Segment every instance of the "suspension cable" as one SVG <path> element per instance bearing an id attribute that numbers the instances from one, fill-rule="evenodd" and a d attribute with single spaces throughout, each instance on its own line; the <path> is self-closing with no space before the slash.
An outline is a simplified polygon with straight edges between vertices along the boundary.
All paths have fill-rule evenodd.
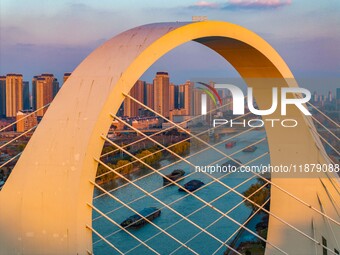
<path id="1" fill-rule="evenodd" d="M 161 255 L 151 247 L 144 242 L 140 239 L 134 235 L 132 234 L 119 224 L 110 218 L 104 213 L 96 207 L 94 205 L 87 203 L 87 205 L 98 213 L 102 215 L 105 219 L 109 221 L 118 227 L 126 233 L 138 241 L 150 250 L 156 254 L 157 254 Z"/>
<path id="2" fill-rule="evenodd" d="M 211 203 L 215 202 L 230 193 L 230 190 L 229 190 L 209 202 Z M 243 185 L 254 178 L 256 176 L 253 176 L 240 183 L 233 188 L 237 188 Z M 195 214 L 207 206 L 203 204 L 203 206 L 199 208 L 187 215 L 187 217 L 189 217 Z M 216 181 L 214 180 L 194 191 L 195 193 L 204 188 L 210 185 Z M 185 219 L 181 219 L 176 222 L 165 228 L 169 229 L 183 221 Z M 132 248 L 128 251 L 125 253 L 127 254 L 135 249 L 141 245 L 139 244 Z M 157 233 L 157 234 L 147 239 L 146 241 L 149 241 L 153 239 L 161 233 Z M 204 228 L 206 230 L 211 226 L 217 222 L 215 221 Z M 168 204 L 171 205 L 179 201 L 179 199 L 178 199 Z M 228 210 L 225 214 L 229 214 L 232 210 Z M 194 236 L 200 235 L 199 234 L 203 232 L 201 231 Z M 217 219 L 219 220 L 224 217 L 222 216 L 221 216 Z M 226 176 L 222 176 L 217 179 L 225 178 L 224 177 Z M 186 194 L 184 197 L 190 196 L 190 194 Z M 242 204 L 243 202 L 242 200 L 238 205 Z M 175 251 L 179 249 L 181 247 L 177 247 Z M 189 240 L 185 242 L 187 244 L 190 240 Z M 246 164 L 252 163 L 250 161 Z M 222 244 L 222 248 L 224 245 L 226 244 Z M 234 207 L 236 206 L 233 207 L 234 209 L 238 206 Z M 250 160 L 252 161 L 254 161 L 255 160 Z M 253 195 L 252 193 L 250 196 Z M 190 239 L 192 240 L 193 239 L 195 238 Z"/>
<path id="3" fill-rule="evenodd" d="M 49 106 L 52 103 L 49 103 L 32 112 L 26 115 L 22 118 L 10 124 L 5 127 L 0 129 L 0 133 L 1 132 L 11 127 L 17 123 L 29 117 L 39 111 Z"/>
<path id="4" fill-rule="evenodd" d="M 176 126 L 170 126 L 155 133 L 150 135 L 149 137 L 152 137 L 165 132 L 174 128 Z M 144 137 L 140 139 L 126 145 L 122 146 L 124 148 L 143 141 L 149 139 Z M 184 122 L 178 123 L 178 125 L 182 125 L 189 122 L 194 120 L 200 117 L 200 115 L 198 115 L 183 121 Z M 214 112 L 220 108 L 225 107 L 233 103 L 231 102 L 224 105 L 211 110 L 206 113 L 209 113 Z M 116 150 L 110 151 L 101 155 L 101 158 L 113 153 L 120 151 L 118 149 Z M 251 114 L 251 112 L 247 112 L 247 113 L 241 116 L 239 116 L 233 119 L 233 121 Z M 207 130 L 208 131 L 203 131 L 201 134 L 209 131 Z M 218 127 L 216 127 L 211 128 L 214 129 Z M 184 139 L 187 140 L 188 138 Z M 197 135 L 199 135 L 198 133 Z M 254 128 L 255 130 L 255 127 Z M 190 140 L 190 137 L 189 138 Z"/>
<path id="5" fill-rule="evenodd" d="M 102 136 L 103 139 L 114 145 L 118 148 L 119 148 L 127 154 L 136 159 L 141 163 L 145 165 L 151 169 L 156 172 L 164 178 L 171 182 L 180 188 L 182 188 L 179 184 L 175 182 L 162 173 L 157 171 L 157 170 L 143 161 L 139 159 L 134 155 L 130 153 L 126 150 L 120 147 L 119 145 L 115 144 L 104 136 Z M 285 252 L 278 247 L 276 245 L 272 244 L 248 228 L 244 227 L 247 231 L 255 235 L 260 239 L 265 242 L 266 242 L 276 249 L 282 253 L 286 254 Z M 221 214 L 224 215 L 224 213 L 217 208 L 216 208 L 209 203 L 204 200 L 196 195 L 197 194 L 189 193 L 200 201 L 207 204 L 209 207 L 215 210 Z M 133 183 L 122 175 L 114 170 L 108 166 L 106 167 L 111 170 L 121 177 L 124 178 L 133 185 L 137 187 L 139 189 L 144 192 L 139 186 Z M 242 225 L 239 223 L 231 217 L 227 215 L 224 216 L 238 225 Z M 218 182 L 225 186 L 230 188 L 231 187 L 227 186 L 222 182 L 218 180 L 216 181 Z M 161 202 L 162 204 L 163 202 L 151 195 L 149 196 L 151 196 L 156 200 Z M 105 162 L 100 162 L 99 158 L 97 161 L 101 163 L 101 164 L 105 166 Z M 191 164 L 190 161 L 189 164 Z"/>
<path id="6" fill-rule="evenodd" d="M 318 241 L 311 237 L 307 234 L 292 225 L 273 213 L 263 208 L 262 210 L 268 213 L 283 223 L 304 236 L 309 239 L 334 253 L 333 251 L 322 244 Z M 141 160 L 118 145 L 109 140 L 104 136 L 100 136 L 105 140 L 119 148 L 127 154 L 137 159 L 151 169 L 156 172 L 163 177 L 167 179 L 176 185 L 180 187 L 177 183 L 173 181 L 169 178 Z M 244 198 L 251 203 L 257 207 L 261 206 L 249 199 L 239 192 L 235 190 L 231 187 L 217 179 L 217 182 L 229 189 L 230 189 L 236 194 Z M 275 245 L 269 242 L 249 229 L 245 228 L 249 232 L 257 236 L 258 238 L 274 247 L 276 249 L 283 253 L 286 253 Z M 214 207 L 207 202 L 196 195 L 191 193 L 193 196 L 204 203 L 207 203 L 212 208 L 223 215 L 225 215 L 220 210 Z M 180 158 L 188 164 L 193 165 L 192 163 L 188 161 L 183 159 L 182 157 L 175 153 L 170 150 L 168 151 Z M 122 175 L 111 168 L 107 165 L 108 168 L 115 172 L 121 177 Z M 230 220 L 235 221 L 236 224 L 240 225 L 238 222 L 231 218 Z M 133 183 L 132 184 L 135 186 L 140 189 L 142 189 L 137 185 Z M 98 161 L 105 166 L 105 163 Z M 166 148 L 161 143 L 160 146 Z M 267 180 L 267 179 L 261 176 L 262 179 Z M 127 178 L 123 177 L 127 180 L 131 183 Z M 203 174 L 209 175 L 208 174 L 203 172 Z M 146 134 L 140 133 L 144 136 Z M 157 140 L 153 142 L 158 143 Z M 228 215 L 225 216 L 229 219 Z M 150 140 L 154 140 L 151 137 Z M 119 120 L 123 122 L 123 120 Z M 215 149 L 217 148 L 211 147 Z M 228 156 L 228 158 L 232 158 Z M 128 125 L 130 124 L 125 123 Z M 251 172 L 254 173 L 256 172 Z"/>
<path id="7" fill-rule="evenodd" d="M 125 254 L 122 252 L 115 246 L 105 238 L 103 236 L 90 226 L 88 225 L 86 225 L 86 229 L 87 228 L 97 235 L 98 237 L 114 249 L 119 253 L 123 255 Z"/>
<path id="8" fill-rule="evenodd" d="M 251 214 L 243 224 L 244 225 L 248 224 L 248 223 L 255 215 L 261 211 L 264 206 L 270 201 L 270 197 L 263 203 L 264 204 L 260 206 L 262 207 L 259 207 L 256 211 Z M 229 236 L 227 240 L 224 242 L 226 243 L 237 233 L 239 232 L 241 228 L 238 228 L 233 234 Z M 223 246 L 222 245 L 211 255 L 215 255 Z M 257 192 L 256 190 L 253 194 Z"/>
<path id="9" fill-rule="evenodd" d="M 142 215 L 137 211 L 125 203 L 115 196 L 108 192 L 99 185 L 94 182 L 90 180 L 90 183 L 100 190 L 105 193 L 116 201 L 122 204 L 134 213 L 141 217 L 142 218 L 155 227 L 163 233 L 170 237 L 170 238 L 174 240 L 195 254 L 199 255 L 198 253 L 182 242 L 167 232 L 165 231 L 157 225 Z M 98 160 L 99 162 L 99 159 Z"/>
<path id="10" fill-rule="evenodd" d="M 319 214 L 329 219 L 336 224 L 340 226 L 340 223 L 334 219 L 327 215 L 322 212 L 316 208 L 289 192 L 278 185 L 271 181 L 266 179 L 257 173 L 255 172 L 251 172 L 254 174 L 265 181 L 267 181 L 273 186 L 277 188 L 281 191 L 290 196 L 304 205 L 311 209 L 315 211 Z M 174 125 L 185 132 L 189 132 L 188 131 L 177 125 L 177 124 L 166 118 L 152 109 L 129 95 L 125 93 L 123 93 L 124 96 L 129 98 L 135 102 L 149 110 Z M 233 161 L 238 164 L 239 164 L 237 161 L 230 157 L 228 155 L 216 148 L 212 148 L 216 151 Z M 193 134 L 188 134 L 192 136 L 208 146 L 212 146 L 206 142 Z M 124 121 L 119 118 L 117 118 L 121 121 Z"/>
<path id="11" fill-rule="evenodd" d="M 0 167 L 0 170 L 2 168 L 17 158 L 21 156 L 20 155 L 23 153 L 22 152 L 18 153 L 18 154 L 14 156 L 10 159 L 3 163 Z"/>
<path id="12" fill-rule="evenodd" d="M 224 143 L 230 140 L 240 136 L 249 132 L 257 128 L 254 127 L 249 129 L 248 129 L 230 137 L 225 140 L 219 142 L 215 144 L 215 146 L 220 145 L 218 144 Z M 210 149 L 211 148 L 207 147 L 203 149 L 187 156 L 183 158 L 187 159 L 203 152 Z M 122 166 L 120 166 L 114 169 L 118 170 L 127 166 L 138 162 L 137 160 L 134 160 Z M 178 163 L 182 161 L 181 159 L 171 163 L 166 166 L 160 168 L 159 170 L 162 170 Z M 162 148 L 161 149 L 154 152 L 148 155 L 142 157 L 139 159 L 143 159 L 153 155 L 159 152 L 161 152 L 165 150 L 166 149 Z M 141 177 L 132 181 L 136 181 L 144 178 L 155 173 L 151 172 L 151 173 L 144 175 Z M 108 174 L 110 172 L 107 172 L 97 176 L 96 178 L 101 177 Z M 207 132 L 209 131 L 204 131 L 196 135 L 200 135 Z M 184 139 L 177 143 L 175 143 L 175 145 L 180 143 L 187 139 Z M 98 196 L 93 199 L 95 199 L 103 195 L 98 195 Z M 125 186 L 129 184 L 127 183 L 125 184 L 121 185 L 124 186 Z M 169 146 L 170 147 L 174 145 Z M 122 148 L 124 148 L 123 145 Z M 112 192 L 114 190 L 113 188 Z"/>
<path id="13" fill-rule="evenodd" d="M 321 126 L 327 131 L 338 141 L 340 141 L 340 138 L 337 136 L 330 130 L 318 120 L 313 116 L 311 116 L 313 120 L 319 124 Z"/>
<path id="14" fill-rule="evenodd" d="M 269 154 L 266 152 L 264 153 L 253 160 L 249 161 L 244 165 L 248 165 L 253 162 Z M 155 193 L 160 190 L 169 186 L 173 184 L 171 183 L 168 184 L 157 189 L 151 192 L 151 194 Z M 145 197 L 147 197 L 147 195 L 143 195 L 143 196 L 137 198 L 127 203 L 127 204 L 131 204 Z M 177 182 L 178 182 L 196 173 L 197 172 L 191 172 L 191 173 L 178 179 Z M 122 208 L 122 206 L 119 207 L 114 209 L 106 213 L 109 214 L 110 214 Z M 216 179 L 224 178 L 229 175 L 233 173 L 234 172 L 228 172 L 228 173 L 221 177 Z M 224 159 L 219 159 L 211 163 L 212 165 L 217 163 Z M 229 155 L 234 155 L 241 151 L 242 150 L 239 150 Z M 208 186 L 214 182 L 216 181 L 214 180 L 208 184 L 205 185 L 205 187 Z M 91 221 L 94 221 L 102 217 L 99 216 L 95 218 Z M 177 202 L 189 195 L 188 193 L 187 195 L 180 198 Z M 123 187 L 121 186 L 115 189 L 114 188 L 114 191 L 119 189 Z M 232 191 L 230 190 L 228 190 L 226 194 L 227 194 Z M 259 141 L 258 141 L 254 143 L 254 145 L 259 143 Z M 255 174 L 251 177 L 255 178 Z M 158 169 L 159 172 L 162 169 Z M 133 182 L 136 182 L 136 180 L 133 180 Z M 112 192 L 113 190 L 112 190 L 108 192 Z M 153 171 L 152 174 L 155 174 Z M 128 183 L 127 183 L 128 185 L 130 184 Z"/>
<path id="15" fill-rule="evenodd" d="M 335 124 L 335 125 L 338 129 L 340 127 L 339 124 L 338 124 L 332 119 L 327 115 L 325 114 L 312 104 L 309 102 L 307 102 L 311 107 L 317 111 L 322 115 L 328 120 L 332 123 Z M 300 98 L 302 97 L 297 96 Z"/>
<path id="16" fill-rule="evenodd" d="M 0 150 L 6 146 L 10 144 L 23 136 L 30 132 L 38 126 L 36 125 L 26 131 L 22 133 L 18 136 L 9 141 L 4 144 L 0 146 Z"/>

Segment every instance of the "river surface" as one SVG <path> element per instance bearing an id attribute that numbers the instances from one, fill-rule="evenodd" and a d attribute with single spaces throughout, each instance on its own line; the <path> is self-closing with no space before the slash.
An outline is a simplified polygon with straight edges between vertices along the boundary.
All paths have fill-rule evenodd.
<path id="1" fill-rule="evenodd" d="M 110 193 L 116 198 L 125 203 L 136 211 L 140 211 L 147 207 L 154 207 L 161 208 L 161 215 L 153 221 L 157 226 L 167 232 L 171 237 L 162 232 L 150 223 L 138 229 L 128 229 L 128 233 L 122 230 L 117 226 L 97 213 L 93 211 L 93 228 L 97 231 L 124 254 L 155 254 L 151 250 L 130 235 L 129 233 L 146 243 L 160 254 L 195 254 L 181 245 L 187 245 L 198 254 L 223 254 L 227 247 L 221 243 L 225 242 L 239 227 L 231 218 L 242 224 L 252 211 L 242 203 L 229 213 L 227 217 L 223 217 L 220 212 L 207 206 L 201 201 L 194 197 L 183 192 L 179 192 L 176 185 L 163 188 L 162 177 L 157 173 L 152 173 L 146 177 L 134 182 L 144 190 L 151 193 L 155 198 L 150 197 L 131 184 L 123 186 L 124 182 L 120 180 L 115 181 L 114 185 L 108 189 L 117 188 Z M 225 213 L 242 201 L 241 197 L 233 192 L 226 193 L 229 189 L 219 182 L 213 182 L 213 178 L 220 178 L 221 182 L 230 187 L 234 187 L 254 175 L 250 173 L 215 173 L 211 174 L 195 172 L 195 168 L 183 161 L 175 165 L 167 167 L 174 161 L 164 160 L 160 162 L 161 167 L 166 167 L 161 173 L 168 174 L 175 169 L 180 168 L 186 171 L 186 175 L 191 175 L 178 183 L 182 185 L 191 179 L 198 179 L 205 183 L 205 187 L 194 193 L 205 201 L 212 204 L 215 208 Z M 98 209 L 107 214 L 110 219 L 119 224 L 128 217 L 135 213 L 108 195 L 101 195 L 100 191 L 95 190 L 95 198 L 93 202 Z M 265 131 L 253 131 L 233 140 L 237 141 L 236 146 L 226 150 L 224 142 L 215 147 L 227 154 L 234 152 L 265 137 Z M 199 166 L 209 165 L 217 160 L 221 160 L 218 164 L 224 163 L 228 160 L 212 148 L 187 159 L 193 164 Z M 268 151 L 267 141 L 257 144 L 257 150 L 251 153 L 241 152 L 233 156 L 244 164 Z M 93 234 L 93 247 L 95 255 L 120 254 L 116 250 Z M 235 189 L 239 192 L 243 192 L 252 184 L 256 182 L 256 177 Z M 269 154 L 250 164 L 252 165 L 268 164 L 270 160 Z M 150 170 L 142 170 L 129 177 L 135 180 L 153 171 Z M 182 215 L 177 214 L 159 202 L 156 198 Z M 251 240 L 254 236 L 250 233 L 247 237 Z M 186 216 L 191 222 L 184 219 L 180 215 Z M 206 229 L 205 233 L 199 227 Z M 225 135 L 222 140 L 229 138 Z M 194 149 L 190 154 L 195 154 Z"/>

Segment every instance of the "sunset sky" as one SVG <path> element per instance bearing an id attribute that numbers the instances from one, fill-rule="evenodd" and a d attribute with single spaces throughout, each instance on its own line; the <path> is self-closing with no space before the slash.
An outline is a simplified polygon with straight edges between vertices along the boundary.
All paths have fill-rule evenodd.
<path id="1" fill-rule="evenodd" d="M 31 81 L 32 76 L 45 72 L 54 73 L 60 80 L 63 73 L 71 71 L 93 50 L 108 39 L 121 32 L 130 28 L 148 23 L 168 21 L 190 21 L 193 15 L 207 15 L 209 20 L 223 20 L 241 25 L 259 34 L 277 50 L 287 63 L 296 76 L 317 77 L 340 77 L 340 0 L 317 1 L 313 0 L 220 0 L 212 1 L 178 0 L 167 1 L 145 0 L 141 1 L 135 0 L 102 0 L 98 1 L 84 0 L 43 0 L 0 0 L 0 75 L 12 72 L 22 73 L 25 80 Z M 168 70 L 173 83 L 181 83 L 188 79 L 199 76 L 216 77 L 237 76 L 236 72 L 216 54 L 200 45 L 193 43 L 189 43 L 176 49 L 165 56 L 146 72 L 143 78 L 150 81 L 157 70 Z"/>

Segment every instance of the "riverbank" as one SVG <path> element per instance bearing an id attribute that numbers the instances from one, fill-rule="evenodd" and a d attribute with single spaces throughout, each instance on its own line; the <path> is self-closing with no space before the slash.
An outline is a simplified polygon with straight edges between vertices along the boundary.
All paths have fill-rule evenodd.
<path id="1" fill-rule="evenodd" d="M 242 254 L 247 255 L 263 255 L 265 251 L 265 243 L 257 237 L 243 228 L 238 231 L 238 232 L 232 241 L 229 245 Z M 268 216 L 265 212 L 261 211 L 257 212 L 254 216 L 254 211 L 252 211 L 246 221 L 245 227 L 256 233 L 263 238 L 266 239 L 267 235 L 268 225 Z M 231 249 L 227 249 L 224 253 L 224 255 L 234 255 L 235 253 Z"/>

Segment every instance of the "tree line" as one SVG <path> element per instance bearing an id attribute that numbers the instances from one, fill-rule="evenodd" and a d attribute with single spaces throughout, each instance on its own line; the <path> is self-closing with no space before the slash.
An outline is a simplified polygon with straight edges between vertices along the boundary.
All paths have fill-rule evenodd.
<path id="1" fill-rule="evenodd" d="M 146 165 L 154 166 L 158 166 L 159 162 L 171 153 L 164 150 L 159 152 L 159 150 L 163 149 L 158 146 L 154 146 L 140 151 L 134 156 L 141 160 L 137 160 L 132 157 L 128 156 L 124 156 L 110 162 L 105 162 L 106 166 L 99 163 L 96 176 L 97 178 L 97 182 L 102 183 L 108 182 L 117 178 L 120 176 L 113 171 L 115 171 L 122 175 L 127 175 L 134 171 L 136 171 L 139 169 L 145 169 L 149 167 Z M 184 141 L 177 144 L 168 147 L 170 150 L 175 153 L 182 156 L 186 154 L 190 151 L 190 142 Z M 111 146 L 103 148 L 102 154 L 107 153 L 115 149 Z"/>

